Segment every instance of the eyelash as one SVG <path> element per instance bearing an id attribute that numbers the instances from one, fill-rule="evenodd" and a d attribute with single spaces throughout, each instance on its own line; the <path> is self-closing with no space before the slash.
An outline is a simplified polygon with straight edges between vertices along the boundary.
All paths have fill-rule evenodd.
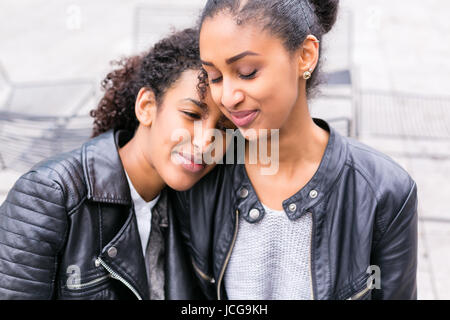
<path id="1" fill-rule="evenodd" d="M 253 79 L 258 71 L 258 70 L 255 69 L 253 72 L 247 75 L 242 75 L 238 76 L 242 79 L 247 80 Z M 218 77 L 220 78 L 212 79 L 211 78 L 211 83 L 215 84 L 216 83 L 220 82 L 222 79 L 222 77 Z"/>
<path id="2" fill-rule="evenodd" d="M 220 78 L 212 79 L 211 78 L 211 83 L 215 84 L 216 83 L 220 82 L 222 79 L 222 77 L 218 77 Z"/>
<path id="3" fill-rule="evenodd" d="M 184 111 L 182 112 L 187 115 L 189 117 L 196 120 L 200 120 L 201 118 L 202 117 L 198 114 Z"/>
<path id="4" fill-rule="evenodd" d="M 197 114 L 189 112 L 184 111 L 182 112 L 191 118 L 195 119 L 196 120 L 202 119 L 201 118 L 201 116 Z M 217 128 L 218 129 L 225 132 L 227 129 L 231 129 L 232 128 L 228 128 L 224 125 L 218 125 Z"/>
<path id="5" fill-rule="evenodd" d="M 247 75 L 241 75 L 239 76 L 243 79 L 253 79 L 255 76 L 258 70 L 255 69 L 253 72 Z"/>

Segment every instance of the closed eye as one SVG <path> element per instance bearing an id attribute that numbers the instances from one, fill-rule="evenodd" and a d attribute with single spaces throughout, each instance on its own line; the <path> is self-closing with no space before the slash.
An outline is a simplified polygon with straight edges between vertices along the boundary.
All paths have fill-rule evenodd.
<path id="1" fill-rule="evenodd" d="M 200 120 L 201 119 L 201 115 L 198 114 L 185 111 L 182 111 L 184 114 L 191 118 L 196 120 Z"/>
<path id="2" fill-rule="evenodd" d="M 211 79 L 211 83 L 219 83 L 222 79 L 223 77 L 222 76 L 214 79 Z"/>
<path id="3" fill-rule="evenodd" d="M 255 69 L 252 73 L 246 75 L 242 75 L 241 73 L 240 77 L 243 79 L 253 79 L 255 76 L 258 70 Z"/>

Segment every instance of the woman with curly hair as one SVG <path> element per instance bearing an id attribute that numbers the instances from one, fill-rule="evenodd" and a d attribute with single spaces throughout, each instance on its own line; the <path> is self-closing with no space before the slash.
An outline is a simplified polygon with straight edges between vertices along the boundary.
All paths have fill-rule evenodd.
<path id="1" fill-rule="evenodd" d="M 108 74 L 102 84 L 105 93 L 96 110 L 92 111 L 94 122 L 93 138 L 78 149 L 52 158 L 39 163 L 17 181 L 0 208 L 0 299 L 193 299 L 202 297 L 194 280 L 192 266 L 181 240 L 170 200 L 174 190 L 187 190 L 212 169 L 214 165 L 196 161 L 210 146 L 210 138 L 194 133 L 194 123 L 201 125 L 202 129 L 223 129 L 229 123 L 212 101 L 206 88 L 199 86 L 200 68 L 197 33 L 194 29 L 186 29 L 162 40 L 144 54 L 120 60 L 118 69 Z M 181 128 L 186 135 L 173 135 Z"/>

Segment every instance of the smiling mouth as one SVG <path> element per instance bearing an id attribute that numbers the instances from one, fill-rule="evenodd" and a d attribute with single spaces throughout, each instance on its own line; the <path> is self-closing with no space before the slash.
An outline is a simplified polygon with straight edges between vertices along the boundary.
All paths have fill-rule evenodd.
<path id="1" fill-rule="evenodd" d="M 255 120 L 259 113 L 259 110 L 250 110 L 252 111 L 247 111 L 233 112 L 229 111 L 231 117 L 233 122 L 239 127 L 248 127 Z"/>
<path id="2" fill-rule="evenodd" d="M 202 159 L 195 158 L 195 156 L 191 154 L 188 154 L 180 152 L 175 152 L 174 155 L 175 157 L 178 161 L 181 166 L 188 171 L 193 173 L 197 173 L 201 171 L 206 168 L 206 164 L 204 163 Z"/>

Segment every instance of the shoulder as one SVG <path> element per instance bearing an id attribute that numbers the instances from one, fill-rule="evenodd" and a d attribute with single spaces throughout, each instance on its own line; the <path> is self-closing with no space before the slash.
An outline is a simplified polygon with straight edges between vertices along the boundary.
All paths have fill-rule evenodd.
<path id="1" fill-rule="evenodd" d="M 363 177 L 371 187 L 379 200 L 387 193 L 403 195 L 407 195 L 414 186 L 415 182 L 407 171 L 398 163 L 389 156 L 369 146 L 351 138 L 344 138 L 347 140 L 348 150 L 347 154 L 346 165 Z"/>
<path id="2" fill-rule="evenodd" d="M 32 197 L 49 200 L 49 202 L 64 207 L 67 212 L 79 204 L 79 202 L 87 195 L 86 187 L 81 158 L 81 147 L 70 152 L 59 154 L 42 161 L 31 168 L 28 172 L 24 174 L 18 179 L 10 192 L 10 196 L 17 192 L 22 197 L 25 195 Z"/>
<path id="3" fill-rule="evenodd" d="M 369 186 L 376 198 L 377 208 L 377 223 L 381 230 L 385 230 L 389 224 L 397 218 L 401 214 L 405 215 L 405 209 L 412 215 L 416 215 L 417 203 L 417 187 L 416 183 L 407 171 L 403 167 L 390 157 L 375 149 L 362 143 L 350 138 L 346 138 L 348 147 L 347 156 L 345 165 L 353 171 L 355 176 L 359 176 L 360 179 L 355 179 Z"/>

